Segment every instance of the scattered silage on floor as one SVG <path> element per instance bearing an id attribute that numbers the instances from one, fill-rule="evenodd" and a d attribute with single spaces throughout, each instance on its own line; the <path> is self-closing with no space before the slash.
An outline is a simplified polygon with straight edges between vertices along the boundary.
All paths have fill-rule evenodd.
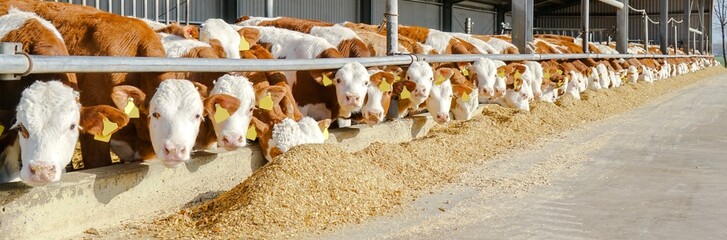
<path id="1" fill-rule="evenodd" d="M 333 144 L 299 146 L 258 170 L 244 182 L 215 199 L 201 205 L 183 210 L 176 214 L 134 228 L 137 234 L 168 238 L 202 237 L 209 238 L 288 238 L 308 233 L 328 230 L 344 224 L 362 222 L 369 218 L 386 214 L 397 210 L 426 190 L 433 189 L 455 180 L 468 164 L 479 164 L 509 149 L 519 148 L 537 139 L 618 114 L 640 106 L 658 97 L 697 82 L 711 75 L 727 72 L 722 67 L 712 67 L 696 73 L 658 81 L 653 84 L 640 83 L 627 85 L 616 89 L 584 92 L 582 101 L 565 98 L 556 103 L 534 103 L 530 113 L 490 105 L 485 107 L 483 114 L 468 122 L 455 122 L 433 128 L 427 136 L 404 143 L 375 143 L 358 152 L 348 153 Z"/>

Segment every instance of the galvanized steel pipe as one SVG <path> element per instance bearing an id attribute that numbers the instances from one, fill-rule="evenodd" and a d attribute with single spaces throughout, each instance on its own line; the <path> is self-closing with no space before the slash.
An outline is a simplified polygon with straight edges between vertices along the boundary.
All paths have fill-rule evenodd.
<path id="1" fill-rule="evenodd" d="M 274 0 L 266 0 L 265 9 L 265 17 L 274 17 Z"/>
<path id="2" fill-rule="evenodd" d="M 618 9 L 623 9 L 624 7 L 624 5 L 628 5 L 628 3 L 625 3 L 619 2 L 615 0 L 598 0 L 601 2 L 612 6 Z"/>
<path id="3" fill-rule="evenodd" d="M 385 14 L 387 33 L 387 55 L 393 55 L 398 53 L 398 0 L 387 0 L 386 5 L 386 10 Z"/>
<path id="4" fill-rule="evenodd" d="M 79 73 L 102 72 L 229 72 L 266 71 L 292 71 L 322 69 L 337 69 L 350 62 L 358 62 L 365 66 L 407 65 L 422 60 L 432 63 L 451 62 L 471 62 L 481 58 L 506 61 L 565 59 L 577 59 L 592 58 L 596 59 L 611 58 L 673 58 L 686 56 L 645 54 L 640 55 L 624 54 L 463 54 L 459 55 L 401 55 L 380 57 L 315 59 L 277 59 L 273 60 L 231 59 L 163 58 L 133 57 L 79 56 L 30 56 L 33 66 L 30 73 L 61 73 L 72 72 Z M 27 71 L 30 63 L 24 55 L 0 55 L 0 74 L 19 74 Z M 713 57 L 702 55 L 690 55 L 690 57 Z"/>
<path id="5" fill-rule="evenodd" d="M 589 24 L 590 12 L 590 8 L 589 4 L 590 0 L 582 0 L 581 3 L 581 14 L 582 36 L 582 51 L 585 53 L 589 53 L 589 43 L 588 45 L 589 39 L 588 40 L 589 31 Z"/>

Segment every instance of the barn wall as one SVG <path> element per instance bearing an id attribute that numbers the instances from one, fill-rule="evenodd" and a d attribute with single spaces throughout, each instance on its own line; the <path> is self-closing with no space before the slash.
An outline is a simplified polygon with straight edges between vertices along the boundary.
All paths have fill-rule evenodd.
<path id="1" fill-rule="evenodd" d="M 496 15 L 493 11 L 475 10 L 455 6 L 453 9 L 452 20 L 452 31 L 457 32 L 465 32 L 465 21 L 467 17 L 472 18 L 473 23 L 472 28 L 472 34 L 494 34 L 496 29 L 495 27 Z"/>

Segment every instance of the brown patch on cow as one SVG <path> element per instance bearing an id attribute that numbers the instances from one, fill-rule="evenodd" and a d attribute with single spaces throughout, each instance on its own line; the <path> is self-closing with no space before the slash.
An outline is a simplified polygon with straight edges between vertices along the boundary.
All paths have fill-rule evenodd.
<path id="1" fill-rule="evenodd" d="M 216 112 L 216 106 L 218 105 L 223 108 L 227 110 L 230 115 L 234 114 L 238 110 L 240 106 L 240 100 L 233 96 L 225 94 L 215 94 L 204 99 L 205 113 L 209 116 L 213 116 Z"/>
<path id="2" fill-rule="evenodd" d="M 190 25 L 182 26 L 177 23 L 168 24 L 165 28 L 159 29 L 155 32 L 161 33 L 165 33 L 178 36 L 187 39 L 198 39 L 199 37 L 199 30 L 196 26 Z"/>
<path id="3" fill-rule="evenodd" d="M 100 106 L 82 107 L 80 111 L 80 119 L 79 124 L 83 133 L 84 132 L 93 135 L 101 135 L 104 128 L 103 119 L 105 118 L 112 122 L 118 124 L 118 128 L 113 131 L 112 134 L 125 126 L 129 123 L 129 119 L 127 115 L 120 110 L 110 106 L 104 105 Z"/>
<path id="4" fill-rule="evenodd" d="M 473 54 L 486 54 L 488 53 L 483 53 L 478 50 L 476 46 L 471 43 L 464 40 L 460 38 L 453 37 L 453 39 L 454 39 L 464 46 L 468 53 Z"/>
<path id="5" fill-rule="evenodd" d="M 415 41 L 423 44 L 425 43 L 428 36 L 430 30 L 428 28 L 416 26 L 399 26 L 398 31 L 399 35 L 404 36 L 411 39 Z"/>
<path id="6" fill-rule="evenodd" d="M 259 41 L 261 34 L 259 30 L 254 28 L 244 27 L 238 30 L 238 34 L 243 38 L 252 46 Z"/>
<path id="7" fill-rule="evenodd" d="M 293 18 L 285 17 L 281 17 L 271 21 L 263 21 L 257 26 L 272 26 L 278 28 L 282 28 L 299 32 L 306 33 L 310 33 L 311 29 L 316 26 L 321 27 L 327 27 L 334 26 L 334 24 L 321 21 L 302 19 Z"/>
<path id="8" fill-rule="evenodd" d="M 360 57 L 368 57 L 372 56 L 371 52 L 369 48 L 362 40 L 358 39 L 347 39 L 343 41 L 337 46 L 338 50 L 342 56 L 347 58 Z"/>
<path id="9" fill-rule="evenodd" d="M 342 58 L 343 56 L 337 49 L 329 48 L 330 49 L 326 49 L 317 55 L 316 58 Z"/>

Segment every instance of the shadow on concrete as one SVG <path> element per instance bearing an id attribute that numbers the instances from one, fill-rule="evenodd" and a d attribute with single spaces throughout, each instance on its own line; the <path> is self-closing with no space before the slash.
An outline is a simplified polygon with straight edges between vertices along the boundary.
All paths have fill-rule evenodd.
<path id="1" fill-rule="evenodd" d="M 149 166 L 136 161 L 135 163 L 117 164 L 110 166 L 87 170 L 83 172 L 96 175 L 93 185 L 94 195 L 99 202 L 107 204 L 114 198 L 120 194 L 123 193 L 136 186 L 143 181 L 148 174 L 149 170 Z"/>

